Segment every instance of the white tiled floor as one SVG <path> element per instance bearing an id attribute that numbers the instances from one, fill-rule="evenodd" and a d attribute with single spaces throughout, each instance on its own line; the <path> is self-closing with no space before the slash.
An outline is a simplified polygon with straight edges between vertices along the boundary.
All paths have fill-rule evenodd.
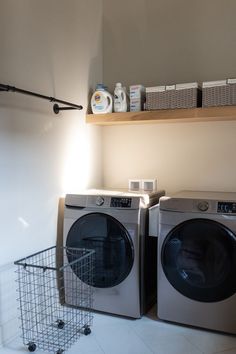
<path id="1" fill-rule="evenodd" d="M 118 317 L 100 314 L 95 314 L 92 332 L 89 336 L 83 336 L 66 352 L 69 354 L 162 354 L 211 354 L 215 353 L 230 354 L 236 354 L 236 336 L 219 334 L 208 331 L 167 323 L 157 320 L 155 313 L 155 308 L 153 308 L 148 315 L 138 320 L 125 319 Z M 21 344 L 19 339 L 0 349 L 0 354 L 12 354 L 29 353 L 26 347 Z M 35 354 L 43 352 L 37 350 Z"/>

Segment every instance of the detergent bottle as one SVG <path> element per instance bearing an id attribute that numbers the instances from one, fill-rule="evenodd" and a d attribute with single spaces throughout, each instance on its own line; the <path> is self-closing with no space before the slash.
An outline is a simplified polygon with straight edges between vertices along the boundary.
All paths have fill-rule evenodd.
<path id="1" fill-rule="evenodd" d="M 116 85 L 114 91 L 114 112 L 127 112 L 128 108 L 128 105 L 129 101 L 125 86 L 123 88 L 121 83 L 116 83 Z"/>
<path id="2" fill-rule="evenodd" d="M 92 96 L 91 100 L 91 104 L 92 112 L 95 114 L 99 114 L 110 113 L 112 112 L 113 102 L 113 98 L 111 94 L 107 91 L 107 87 L 103 84 L 97 84 L 96 89 Z"/>

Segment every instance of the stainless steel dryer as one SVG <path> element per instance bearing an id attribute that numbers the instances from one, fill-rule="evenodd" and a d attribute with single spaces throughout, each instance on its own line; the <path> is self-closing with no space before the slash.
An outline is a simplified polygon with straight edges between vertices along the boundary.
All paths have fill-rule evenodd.
<path id="1" fill-rule="evenodd" d="M 206 192 L 183 191 L 171 197 L 161 197 L 160 202 L 160 221 L 158 247 L 158 315 L 160 319 L 236 334 L 236 193 Z"/>
<path id="2" fill-rule="evenodd" d="M 120 191 L 92 190 L 80 195 L 68 194 L 65 199 L 64 222 L 64 245 L 71 247 L 83 247 L 96 250 L 94 280 L 93 286 L 94 292 L 94 302 L 92 308 L 96 310 L 136 318 L 141 316 L 155 298 L 155 291 L 156 285 L 149 273 L 155 269 L 155 247 L 150 243 L 151 238 L 147 237 L 147 217 L 148 207 L 158 202 L 160 196 L 164 195 L 164 191 L 148 194 L 138 194 Z M 78 276 L 71 271 L 71 277 Z M 151 241 L 155 243 L 155 238 Z"/>

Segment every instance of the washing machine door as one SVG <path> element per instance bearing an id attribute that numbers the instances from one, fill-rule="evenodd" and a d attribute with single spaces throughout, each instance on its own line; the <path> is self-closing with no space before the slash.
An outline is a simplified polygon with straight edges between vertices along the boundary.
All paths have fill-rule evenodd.
<path id="1" fill-rule="evenodd" d="M 86 277 L 80 279 L 89 284 L 98 288 L 106 288 L 113 287 L 121 283 L 129 274 L 132 268 L 134 260 L 134 256 L 133 243 L 128 232 L 120 222 L 111 216 L 103 213 L 91 213 L 83 216 L 74 223 L 69 230 L 66 242 L 66 246 L 71 248 L 76 247 L 95 250 L 95 265 L 94 270 L 93 283 L 90 284 Z M 81 276 L 78 272 L 77 276 L 81 278 Z M 70 258 L 70 254 L 68 252 L 68 258 Z M 75 268 L 73 272 L 77 272 Z"/>
<path id="2" fill-rule="evenodd" d="M 225 226 L 215 221 L 207 219 L 191 219 L 180 224 L 170 231 L 165 240 L 162 246 L 161 255 L 162 268 L 168 280 L 176 290 L 188 298 L 203 302 L 215 302 L 223 300 L 233 295 L 236 291 L 236 237 L 234 233 Z"/>

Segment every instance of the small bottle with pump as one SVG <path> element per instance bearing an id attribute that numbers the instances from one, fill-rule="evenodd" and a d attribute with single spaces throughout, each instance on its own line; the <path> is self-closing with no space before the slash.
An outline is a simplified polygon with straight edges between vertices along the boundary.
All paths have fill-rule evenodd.
<path id="1" fill-rule="evenodd" d="M 128 111 L 129 103 L 129 98 L 125 87 L 122 87 L 122 84 L 117 82 L 114 91 L 114 112 L 126 112 Z"/>
<path id="2" fill-rule="evenodd" d="M 112 112 L 113 104 L 113 98 L 111 94 L 107 91 L 107 87 L 103 84 L 97 84 L 96 87 L 96 89 L 92 96 L 91 100 L 91 104 L 92 112 L 95 114 L 99 114 L 110 113 Z"/>

